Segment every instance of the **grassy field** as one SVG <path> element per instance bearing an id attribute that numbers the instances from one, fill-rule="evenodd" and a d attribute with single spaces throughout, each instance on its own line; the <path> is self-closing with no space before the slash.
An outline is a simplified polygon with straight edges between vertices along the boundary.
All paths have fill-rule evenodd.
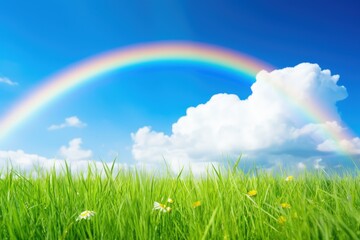
<path id="1" fill-rule="evenodd" d="M 54 172 L 40 173 L 35 178 L 12 171 L 7 171 L 0 180 L 0 239 L 360 239 L 360 179 L 359 174 L 355 176 L 328 176 L 324 173 L 310 173 L 290 178 L 285 174 L 272 176 L 262 173 L 244 173 L 237 170 L 222 171 L 214 169 L 207 177 L 197 178 L 190 176 L 158 176 L 139 171 L 121 171 L 115 174 L 109 167 L 103 174 L 89 171 L 86 176 L 72 174 L 67 169 L 61 174 Z M 94 211 L 83 213 L 83 220 L 80 215 L 85 210 Z"/>

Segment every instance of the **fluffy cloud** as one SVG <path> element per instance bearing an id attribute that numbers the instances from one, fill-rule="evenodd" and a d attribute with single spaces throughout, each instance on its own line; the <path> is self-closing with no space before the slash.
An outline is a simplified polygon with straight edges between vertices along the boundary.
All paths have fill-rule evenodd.
<path id="1" fill-rule="evenodd" d="M 317 169 L 321 169 L 321 170 L 325 168 L 325 167 L 326 166 L 321 164 L 322 160 L 321 158 L 317 159 L 316 159 L 314 164 L 314 168 Z"/>
<path id="2" fill-rule="evenodd" d="M 90 160 L 92 157 L 92 151 L 90 150 L 85 150 L 81 148 L 82 140 L 81 138 L 75 138 L 70 141 L 68 146 L 62 146 L 60 149 L 60 153 L 64 159 L 71 161 Z"/>
<path id="3" fill-rule="evenodd" d="M 86 126 L 86 123 L 83 123 L 79 118 L 75 116 L 71 116 L 71 117 L 65 119 L 65 122 L 61 124 L 55 125 L 50 125 L 52 126 L 48 127 L 48 130 L 56 130 L 65 128 L 70 127 L 72 127 L 81 128 Z"/>
<path id="4" fill-rule="evenodd" d="M 302 170 L 306 169 L 306 165 L 302 162 L 300 162 L 297 164 L 297 168 L 301 170 Z"/>
<path id="5" fill-rule="evenodd" d="M 351 154 L 358 155 L 360 155 L 360 139 L 357 137 L 356 137 L 349 140 L 350 139 L 343 139 L 337 142 L 336 142 L 332 139 L 327 139 L 323 142 L 318 145 L 317 148 L 319 151 L 328 152 L 333 152 L 337 150 L 338 148 L 342 149 Z"/>
<path id="6" fill-rule="evenodd" d="M 69 142 L 69 147 L 64 146 L 60 148 L 60 152 L 63 157 L 59 158 L 49 158 L 35 154 L 31 154 L 27 153 L 22 150 L 10 151 L 0 151 L 0 172 L 3 174 L 9 168 L 22 172 L 29 173 L 36 173 L 39 169 L 47 171 L 55 169 L 57 172 L 64 171 L 67 165 L 73 173 L 79 173 L 81 172 L 86 173 L 89 167 L 100 172 L 102 174 L 104 174 L 104 165 L 111 167 L 113 163 L 111 162 L 107 163 L 103 163 L 99 161 L 94 161 L 92 158 L 92 150 L 85 150 L 81 149 L 81 139 L 74 139 Z M 121 169 L 129 169 L 129 165 L 117 163 L 114 166 L 114 173 Z"/>
<path id="7" fill-rule="evenodd" d="M 210 162 L 222 163 L 228 157 L 233 158 L 244 153 L 244 160 L 248 159 L 270 168 L 278 165 L 289 164 L 297 169 L 303 169 L 306 165 L 302 162 L 306 162 L 318 169 L 323 167 L 320 162 L 324 163 L 326 156 L 335 155 L 342 150 L 353 153 L 360 153 L 360 146 L 358 138 L 331 139 L 328 134 L 338 136 L 346 136 L 346 129 L 341 126 L 341 119 L 337 111 L 336 102 L 344 99 L 348 96 L 345 87 L 337 85 L 339 75 L 331 75 L 330 70 L 321 70 L 317 64 L 303 63 L 293 67 L 270 72 L 262 71 L 256 76 L 256 81 L 251 87 L 252 93 L 247 99 L 241 100 L 238 96 L 231 94 L 215 94 L 207 103 L 188 108 L 185 115 L 172 125 L 172 131 L 170 135 L 152 130 L 151 127 L 142 127 L 132 135 L 133 142 L 132 153 L 135 160 L 144 164 L 159 164 L 165 160 L 176 169 L 197 164 L 206 165 Z"/>
<path id="8" fill-rule="evenodd" d="M 0 77 L 0 83 L 3 83 L 11 86 L 15 86 L 19 84 L 15 82 L 14 82 L 9 79 L 5 77 Z"/>

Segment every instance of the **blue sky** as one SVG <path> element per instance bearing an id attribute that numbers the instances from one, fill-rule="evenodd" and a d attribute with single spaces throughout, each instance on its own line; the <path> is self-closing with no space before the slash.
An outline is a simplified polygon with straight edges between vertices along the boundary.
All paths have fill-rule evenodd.
<path id="1" fill-rule="evenodd" d="M 346 86 L 348 97 L 341 101 L 334 100 L 338 110 L 337 114 L 343 120 L 337 124 L 351 128 L 356 137 L 360 135 L 360 113 L 357 106 L 360 101 L 360 72 L 358 68 L 360 61 L 360 18 L 358 11 L 360 4 L 355 0 L 349 0 L 333 2 L 319 0 L 311 1 L 205 1 L 201 0 L 189 1 L 19 1 L 3 2 L 0 11 L 0 94 L 0 118 L 18 100 L 38 86 L 49 76 L 72 64 L 105 51 L 138 43 L 173 40 L 191 41 L 216 45 L 247 54 L 281 69 L 295 66 L 304 62 L 316 63 L 323 69 L 330 69 L 332 74 L 340 74 L 339 86 Z M 59 159 L 69 157 L 60 149 L 71 149 L 70 140 L 81 139 L 73 142 L 75 154 L 80 153 L 79 159 L 111 160 L 118 153 L 120 162 L 133 164 L 135 159 L 139 162 L 153 162 L 152 158 L 156 155 L 160 158 L 161 152 L 147 151 L 156 147 L 149 144 L 135 148 L 137 141 L 141 141 L 133 135 L 144 126 L 151 126 L 154 134 L 177 135 L 172 132 L 172 125 L 187 113 L 185 109 L 207 103 L 213 95 L 220 93 L 235 94 L 242 100 L 252 94 L 250 81 L 209 69 L 187 66 L 160 65 L 114 72 L 64 95 L 18 128 L 0 144 L 0 149 L 3 153 L 18 150 L 41 157 Z M 291 156 L 291 161 L 315 165 L 325 161 L 326 155 L 316 153 L 300 159 L 299 149 L 288 148 L 288 144 L 283 142 L 278 146 L 278 151 Z M 221 149 L 218 156 L 249 151 L 254 148 L 235 144 L 234 148 L 239 147 L 238 151 Z M 157 145 L 170 152 L 186 151 L 187 147 L 180 147 L 171 141 L 173 145 Z M 62 124 L 63 128 L 49 130 L 49 126 Z M 255 148 L 260 154 L 269 155 L 263 148 Z M 265 165 L 269 166 L 276 161 L 273 155 Z M 150 139 L 151 131 L 143 138 Z M 209 157 L 209 162 L 214 161 L 215 157 Z M 135 157 L 134 149 L 140 154 Z M 314 70 L 308 66 L 307 71 Z M 307 151 L 313 148 L 303 148 Z"/>

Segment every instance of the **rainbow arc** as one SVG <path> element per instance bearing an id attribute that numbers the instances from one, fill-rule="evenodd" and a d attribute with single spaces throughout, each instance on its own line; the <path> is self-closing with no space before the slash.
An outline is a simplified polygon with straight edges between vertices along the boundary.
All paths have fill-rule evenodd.
<path id="1" fill-rule="evenodd" d="M 194 65 L 199 65 L 224 71 L 230 72 L 237 75 L 244 76 L 240 79 L 254 79 L 259 72 L 263 70 L 270 72 L 274 68 L 268 64 L 241 53 L 211 45 L 189 42 L 160 42 L 154 43 L 142 44 L 118 49 L 104 53 L 82 61 L 65 69 L 50 77 L 41 82 L 43 83 L 33 90 L 26 96 L 16 103 L 5 115 L 0 118 L 0 142 L 4 140 L 9 133 L 26 122 L 31 117 L 60 97 L 69 91 L 79 87 L 89 82 L 99 80 L 99 76 L 115 70 L 119 70 L 131 67 L 141 66 L 145 64 L 156 64 L 160 62 L 185 62 Z M 326 122 L 329 118 L 328 114 L 314 102 L 302 102 L 299 107 L 302 112 L 315 122 L 322 123 Z M 297 101 L 291 92 L 287 92 L 275 84 L 268 82 L 273 88 L 287 99 L 297 104 Z M 344 136 L 330 130 L 326 130 L 328 136 L 336 142 L 340 147 L 340 142 L 350 137 Z"/>

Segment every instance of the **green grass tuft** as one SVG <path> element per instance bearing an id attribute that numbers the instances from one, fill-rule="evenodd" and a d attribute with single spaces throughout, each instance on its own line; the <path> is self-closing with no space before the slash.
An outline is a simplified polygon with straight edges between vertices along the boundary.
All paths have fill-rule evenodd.
<path id="1" fill-rule="evenodd" d="M 328 176 L 322 173 L 308 173 L 296 177 L 291 181 L 285 181 L 286 175 L 271 176 L 265 173 L 247 174 L 234 168 L 225 173 L 214 167 L 212 174 L 197 178 L 190 175 L 172 177 L 168 175 L 160 177 L 146 172 L 122 170 L 115 174 L 113 167 L 105 166 L 105 173 L 88 170 L 87 175 L 72 174 L 68 168 L 62 173 L 53 172 L 30 174 L 19 174 L 13 171 L 3 173 L 0 182 L 0 239 L 360 239 L 360 175 Z M 153 210 L 154 201 L 170 206 L 173 211 L 165 212 Z M 86 210 L 96 211 L 95 215 L 87 220 L 76 221 L 80 213 Z M 246 194 L 251 190 L 256 190 L 257 194 L 251 197 Z M 291 208 L 282 208 L 280 203 L 289 203 Z M 202 204 L 196 208 L 192 206 L 197 200 Z M 174 203 L 166 202 L 169 197 L 173 199 Z"/>

